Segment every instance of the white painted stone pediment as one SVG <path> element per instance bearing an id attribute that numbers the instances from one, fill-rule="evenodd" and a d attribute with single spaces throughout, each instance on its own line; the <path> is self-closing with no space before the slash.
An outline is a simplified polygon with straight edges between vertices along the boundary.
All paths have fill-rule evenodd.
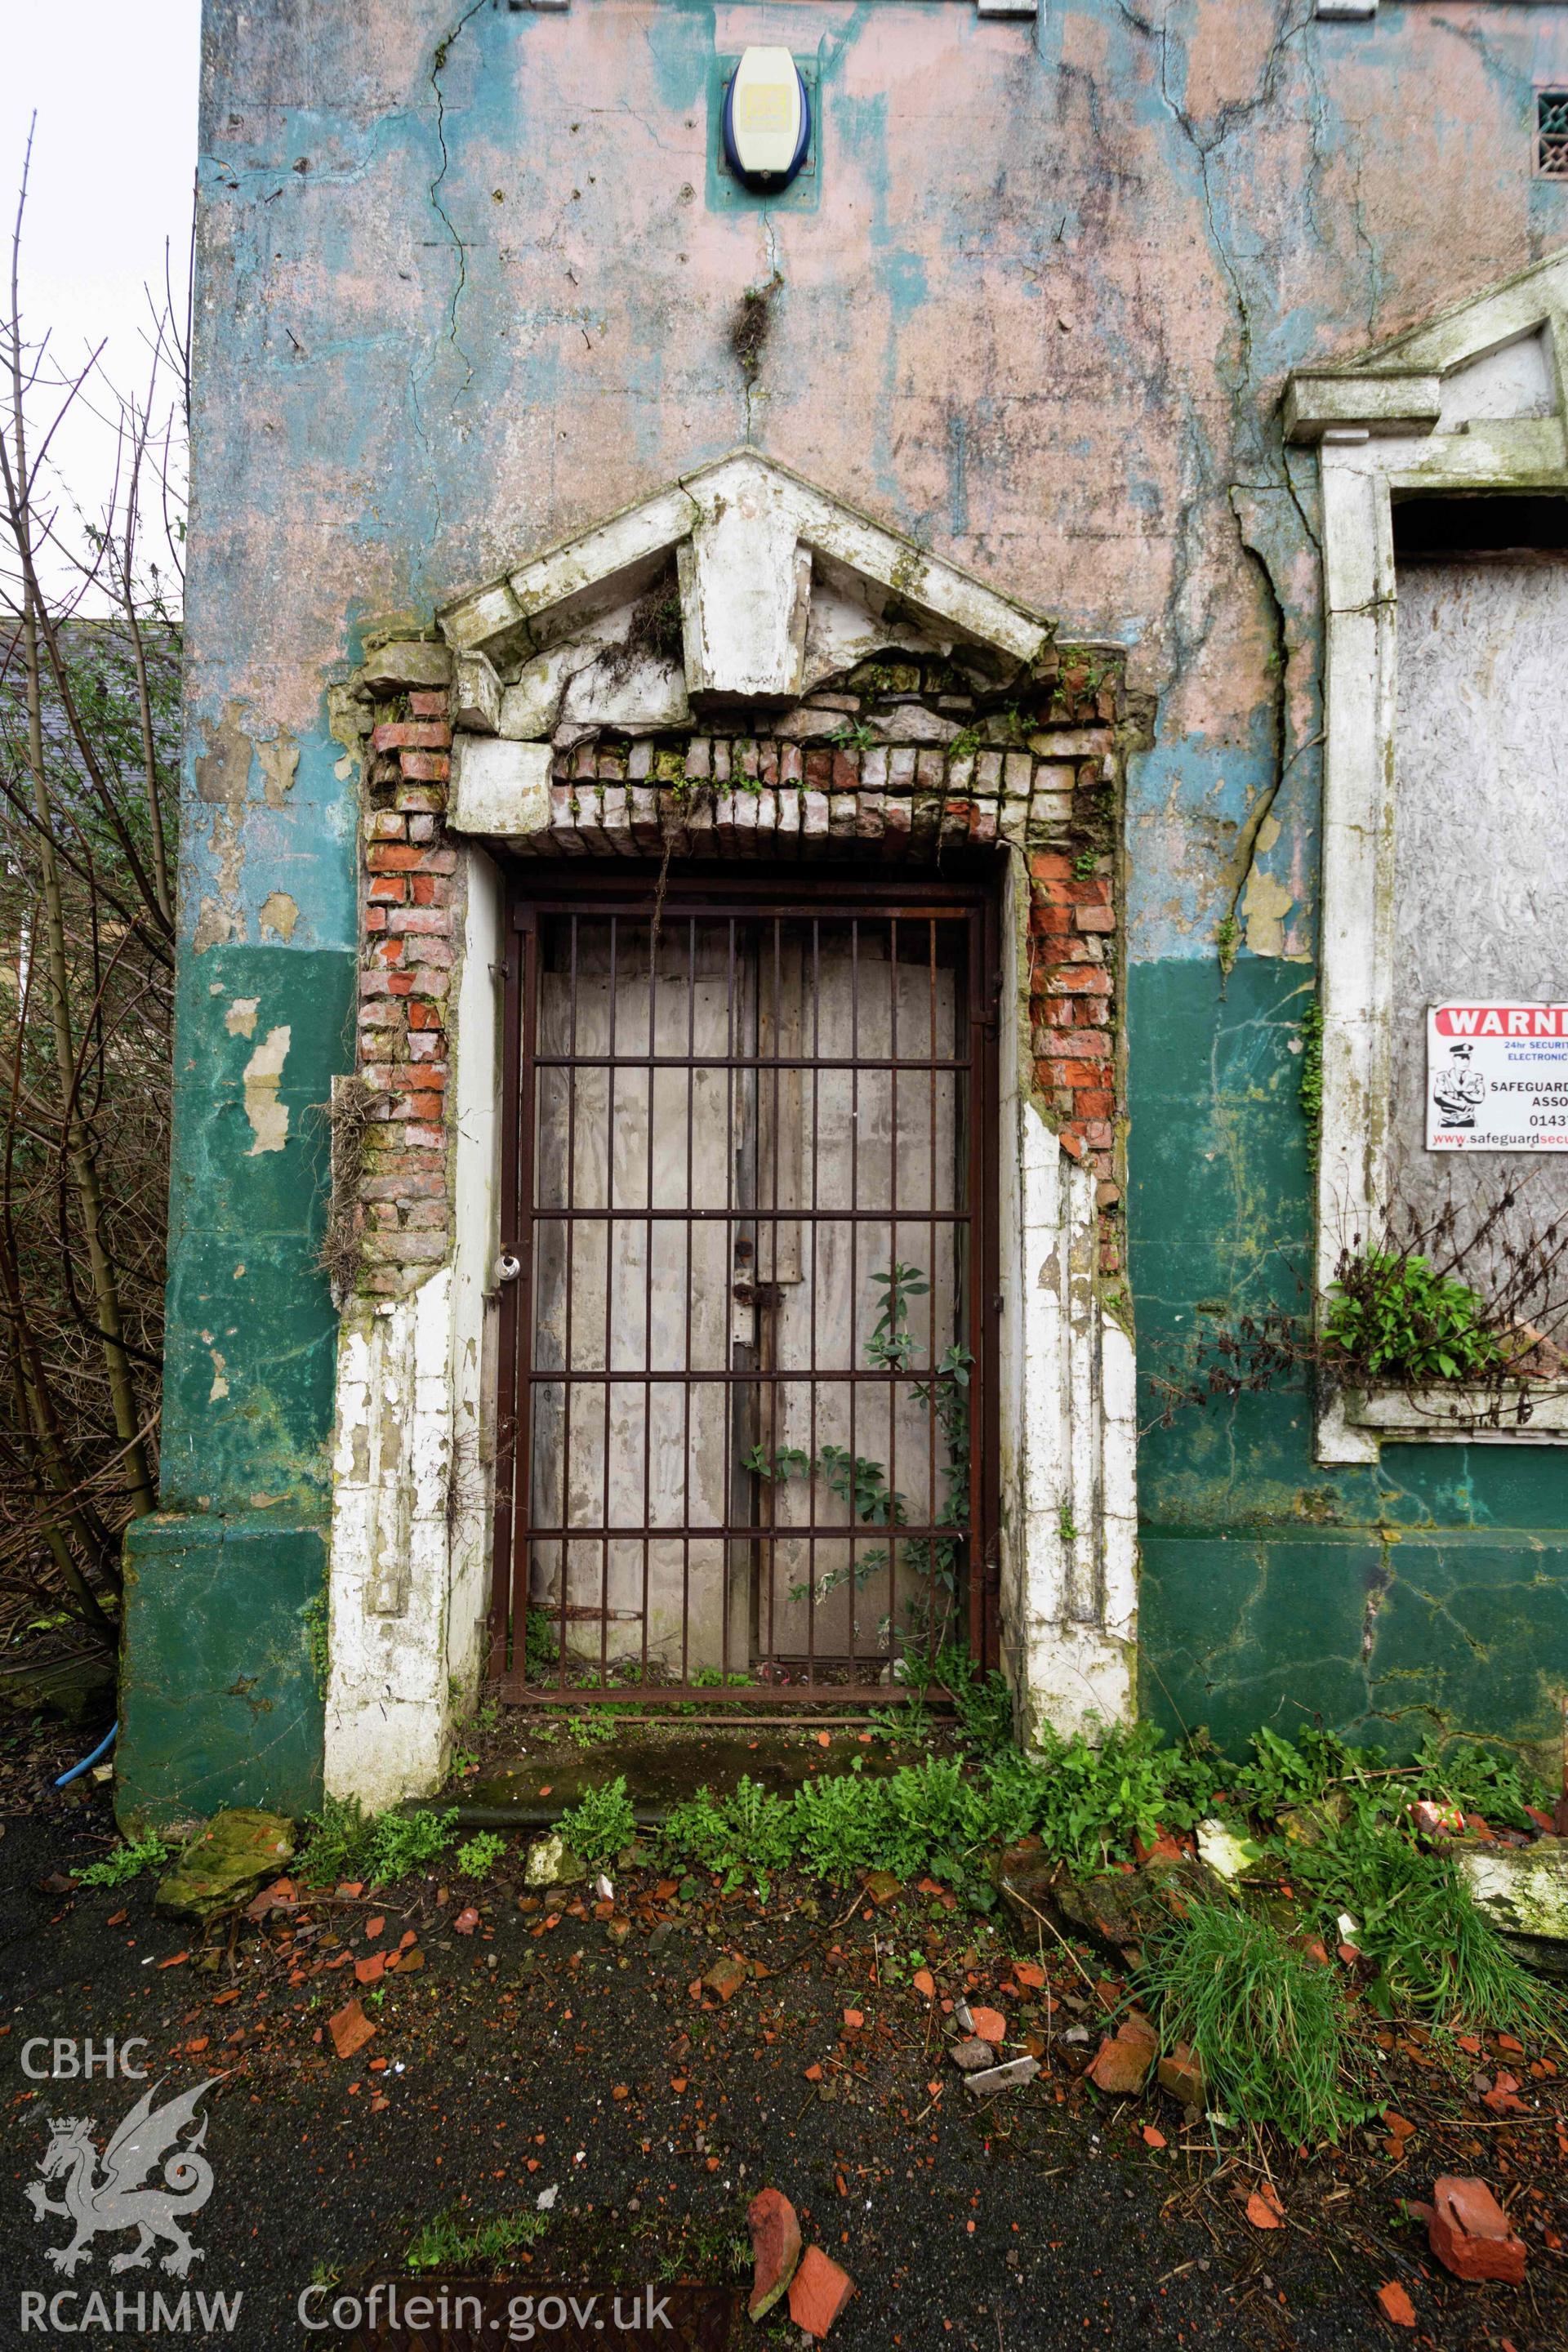
<path id="1" fill-rule="evenodd" d="M 1568 373 L 1568 253 L 1559 253 L 1422 326 L 1342 362 L 1297 371 L 1288 385 L 1283 410 L 1287 437 L 1299 444 L 1451 435 L 1493 426 L 1516 433 L 1518 457 L 1527 469 L 1562 455 L 1563 386 Z M 1542 435 L 1539 427 L 1553 419 L 1554 431 Z"/>
<path id="2" fill-rule="evenodd" d="M 1045 621 L 1019 604 L 758 454 L 744 450 L 720 460 L 457 601 L 438 617 L 458 660 L 459 724 L 515 740 L 541 740 L 563 727 L 650 732 L 689 725 L 695 708 L 785 704 L 881 649 L 942 654 L 991 678 L 1013 675 L 1040 653 L 1049 635 Z"/>

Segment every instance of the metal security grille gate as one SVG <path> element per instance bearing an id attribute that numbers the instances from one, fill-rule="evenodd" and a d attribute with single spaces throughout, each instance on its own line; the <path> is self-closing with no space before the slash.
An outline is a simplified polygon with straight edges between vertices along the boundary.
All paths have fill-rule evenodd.
<path id="1" fill-rule="evenodd" d="M 509 947 L 502 1241 L 520 1270 L 502 1293 L 492 1676 L 513 1700 L 656 1699 L 787 1702 L 792 1694 L 863 1704 L 923 1689 L 931 1653 L 954 1636 L 995 1661 L 994 1198 L 996 938 L 988 894 L 965 884 L 855 887 L 815 876 L 775 884 L 604 882 L 515 898 Z"/>

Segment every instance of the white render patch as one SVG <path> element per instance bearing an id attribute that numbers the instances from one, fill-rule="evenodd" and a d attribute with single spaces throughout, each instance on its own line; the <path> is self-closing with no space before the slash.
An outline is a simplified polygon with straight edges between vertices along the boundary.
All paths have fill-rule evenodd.
<path id="1" fill-rule="evenodd" d="M 1028 1034 L 1028 890 L 1021 859 L 1012 857 L 1004 910 L 1008 964 L 1000 1034 L 999 1251 L 1003 1296 L 1000 1383 L 1002 1656 L 1026 1743 L 1046 1724 L 1065 1734 L 1130 1720 L 1134 1711 L 1137 1602 L 1135 1357 L 1131 1339 L 1106 1311 L 1096 1277 L 1099 1235 L 1094 1177 L 1068 1158 L 1024 1088 Z"/>
<path id="2" fill-rule="evenodd" d="M 490 1507 L 489 1436 L 482 1414 L 496 1230 L 499 1021 L 493 972 L 502 954 L 502 894 L 497 867 L 476 847 L 464 861 L 464 920 L 452 1044 L 455 1102 L 454 1258 L 410 1295 L 391 1301 L 352 1300 L 339 1327 L 330 1593 L 330 1676 L 326 1713 L 324 1786 L 374 1811 L 440 1786 L 454 1717 L 478 1697 Z"/>
<path id="3" fill-rule="evenodd" d="M 493 836 L 501 840 L 520 839 L 548 830 L 551 821 L 550 786 L 552 752 L 548 743 L 512 741 L 501 738 L 459 733 L 454 738 L 447 822 L 453 831 Z"/>

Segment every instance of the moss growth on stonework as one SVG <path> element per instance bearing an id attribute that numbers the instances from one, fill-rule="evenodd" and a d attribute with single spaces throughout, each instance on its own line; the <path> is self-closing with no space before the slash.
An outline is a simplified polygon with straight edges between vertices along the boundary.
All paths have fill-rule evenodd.
<path id="1" fill-rule="evenodd" d="M 1321 1000 L 1313 996 L 1302 1013 L 1300 1026 L 1302 1058 L 1299 1085 L 1299 1099 L 1313 1146 L 1317 1146 L 1321 1135 L 1323 1076 L 1323 1014 Z"/>

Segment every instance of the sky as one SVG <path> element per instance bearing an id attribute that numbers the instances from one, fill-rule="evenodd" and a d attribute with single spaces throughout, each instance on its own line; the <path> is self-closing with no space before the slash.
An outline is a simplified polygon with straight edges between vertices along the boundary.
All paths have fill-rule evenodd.
<path id="1" fill-rule="evenodd" d="M 0 78 L 0 211 L 8 274 L 10 236 L 31 115 L 37 113 L 21 260 L 24 330 L 35 337 L 47 326 L 56 362 L 74 374 L 93 345 L 107 337 L 104 365 L 111 383 L 143 386 L 147 373 L 149 316 L 144 287 L 163 288 L 166 245 L 184 316 L 196 148 L 200 0 L 0 0 L 5 68 Z M 100 509 L 113 478 L 114 436 L 83 411 L 68 420 L 54 447 L 59 478 L 88 513 Z"/>

